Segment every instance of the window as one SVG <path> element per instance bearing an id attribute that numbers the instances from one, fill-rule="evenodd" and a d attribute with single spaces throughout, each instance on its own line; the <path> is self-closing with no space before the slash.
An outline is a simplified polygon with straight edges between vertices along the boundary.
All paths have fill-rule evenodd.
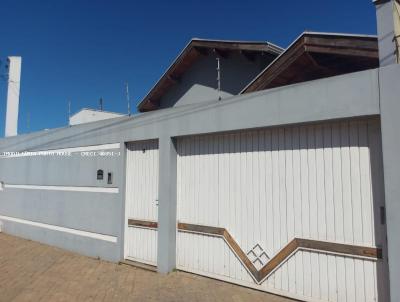
<path id="1" fill-rule="evenodd" d="M 97 180 L 103 180 L 103 170 L 99 169 L 98 171 L 97 169 Z"/>
<path id="2" fill-rule="evenodd" d="M 110 171 L 108 174 L 107 180 L 107 184 L 112 184 L 112 174 Z"/>

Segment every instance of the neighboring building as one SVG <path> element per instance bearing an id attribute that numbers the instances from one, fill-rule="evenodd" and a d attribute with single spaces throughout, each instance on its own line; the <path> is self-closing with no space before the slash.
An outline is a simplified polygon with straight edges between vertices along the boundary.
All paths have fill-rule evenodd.
<path id="1" fill-rule="evenodd" d="M 261 90 L 344 74 L 379 67 L 378 45 L 376 36 L 305 32 L 285 50 L 268 42 L 252 42 L 193 39 L 184 49 L 155 85 L 138 105 L 138 111 L 143 112 L 165 108 L 204 102 L 226 98 L 243 93 Z M 221 93 L 217 89 L 217 83 L 216 60 L 217 56 L 221 61 Z"/>
<path id="2" fill-rule="evenodd" d="M 0 152 L 37 151 L 68 152 L 70 156 L 34 156 L 24 153 L 3 153 L 0 157 L 0 221 L 4 232 L 111 261 L 129 260 L 156 266 L 159 272 L 166 273 L 178 269 L 306 301 L 400 301 L 399 231 L 400 227 L 400 165 L 399 161 L 400 67 L 396 63 L 386 18 L 393 13 L 391 1 L 377 1 L 379 37 L 305 32 L 284 52 L 268 43 L 234 42 L 193 40 L 138 106 L 143 113 L 7 138 L 0 141 Z M 221 58 L 222 81 L 221 91 L 217 91 L 215 55 Z M 378 58 L 383 53 L 391 54 L 394 58 Z"/>
<path id="3" fill-rule="evenodd" d="M 240 93 L 246 93 L 284 86 L 338 75 L 370 69 L 377 68 L 379 64 L 378 42 L 376 36 L 356 35 L 329 33 L 304 32 L 277 58 L 249 83 Z"/>
<path id="4" fill-rule="evenodd" d="M 123 114 L 99 110 L 84 108 L 78 112 L 72 115 L 69 119 L 69 123 L 71 126 L 81 124 L 93 122 L 103 120 L 126 116 Z"/>
<path id="5" fill-rule="evenodd" d="M 284 49 L 268 42 L 231 41 L 217 40 L 208 40 L 192 39 L 156 84 L 139 104 L 137 109 L 141 112 L 164 108 L 196 103 L 224 98 L 238 94 L 253 78 L 276 58 Z M 217 58 L 220 58 L 221 81 L 221 91 L 218 91 L 217 74 Z"/>

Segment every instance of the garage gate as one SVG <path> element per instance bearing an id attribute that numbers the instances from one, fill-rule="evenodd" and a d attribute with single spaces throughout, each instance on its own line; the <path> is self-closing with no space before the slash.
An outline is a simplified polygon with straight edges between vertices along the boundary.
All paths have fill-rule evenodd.
<path id="1" fill-rule="evenodd" d="M 157 234 L 158 204 L 159 156 L 157 139 L 156 140 L 133 142 L 126 144 L 126 184 L 125 207 L 125 236 L 124 253 L 125 259 L 136 261 L 155 266 L 157 265 Z"/>
<path id="2" fill-rule="evenodd" d="M 368 119 L 220 134 L 179 138 L 177 146 L 179 155 L 177 163 L 178 203 L 177 264 L 179 269 L 291 297 L 311 301 L 387 301 L 387 271 L 385 249 L 384 200 L 379 119 Z"/>

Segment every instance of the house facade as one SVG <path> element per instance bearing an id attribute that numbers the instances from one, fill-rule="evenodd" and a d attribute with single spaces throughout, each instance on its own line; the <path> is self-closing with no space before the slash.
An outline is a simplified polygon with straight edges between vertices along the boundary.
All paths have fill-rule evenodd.
<path id="1" fill-rule="evenodd" d="M 398 301 L 400 293 L 395 285 L 400 272 L 400 264 L 396 258 L 400 245 L 396 230 L 400 227 L 400 207 L 398 202 L 400 171 L 396 158 L 400 149 L 398 127 L 400 66 L 380 55 L 387 51 L 385 22 L 392 2 L 377 2 L 379 37 L 305 32 L 285 50 L 270 43 L 192 39 L 138 106 L 140 114 L 114 118 L 8 138 L 0 140 L 0 219 L 3 232 L 53 245 L 83 254 L 116 262 L 126 260 L 154 266 L 163 274 L 178 269 L 306 301 Z"/>

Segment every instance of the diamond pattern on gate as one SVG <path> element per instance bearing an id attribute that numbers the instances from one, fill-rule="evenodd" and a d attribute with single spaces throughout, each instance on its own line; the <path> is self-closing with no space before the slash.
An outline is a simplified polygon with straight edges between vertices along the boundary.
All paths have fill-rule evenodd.
<path id="1" fill-rule="evenodd" d="M 261 246 L 257 243 L 247 254 L 248 257 L 257 269 L 258 270 L 260 270 L 270 259 L 270 258 Z"/>

